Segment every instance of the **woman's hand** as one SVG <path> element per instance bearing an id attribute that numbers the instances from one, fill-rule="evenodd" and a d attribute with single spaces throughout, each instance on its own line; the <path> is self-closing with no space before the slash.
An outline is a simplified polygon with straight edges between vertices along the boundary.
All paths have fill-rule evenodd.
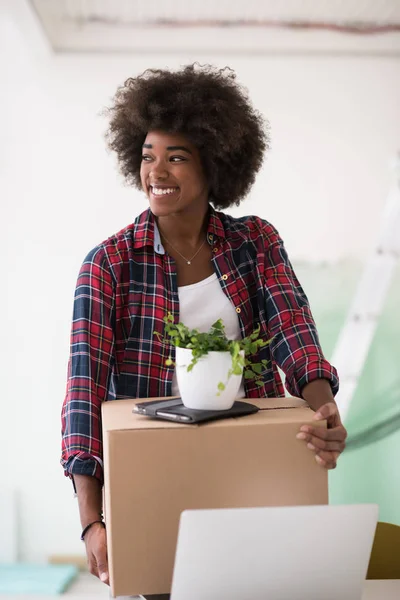
<path id="1" fill-rule="evenodd" d="M 318 463 L 327 469 L 332 469 L 336 468 L 338 458 L 345 448 L 345 441 L 347 436 L 347 432 L 341 421 L 338 408 L 335 402 L 329 402 L 320 406 L 313 417 L 314 421 L 327 420 L 327 430 L 323 427 L 314 427 L 311 425 L 305 425 L 300 428 L 300 432 L 296 437 L 300 440 L 304 440 L 308 448 L 315 453 L 315 458 Z"/>
<path id="2" fill-rule="evenodd" d="M 88 566 L 90 573 L 96 576 L 104 583 L 109 584 L 108 562 L 107 555 L 106 530 L 100 523 L 96 523 L 88 530 L 84 537 L 88 562 Z"/>

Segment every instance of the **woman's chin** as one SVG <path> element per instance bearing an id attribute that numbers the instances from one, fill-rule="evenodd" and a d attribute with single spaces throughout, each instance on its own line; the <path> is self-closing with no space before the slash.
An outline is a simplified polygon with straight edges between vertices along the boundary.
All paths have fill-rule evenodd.
<path id="1" fill-rule="evenodd" d="M 163 217 L 171 215 L 173 212 L 171 208 L 167 207 L 160 207 L 160 206 L 156 204 L 150 203 L 150 209 L 153 215 L 157 217 Z"/>
<path id="2" fill-rule="evenodd" d="M 151 212 L 157 217 L 161 217 L 168 216 L 172 214 L 177 212 L 177 207 L 176 203 L 171 202 L 166 199 L 158 199 L 150 198 L 149 200 L 150 208 Z"/>

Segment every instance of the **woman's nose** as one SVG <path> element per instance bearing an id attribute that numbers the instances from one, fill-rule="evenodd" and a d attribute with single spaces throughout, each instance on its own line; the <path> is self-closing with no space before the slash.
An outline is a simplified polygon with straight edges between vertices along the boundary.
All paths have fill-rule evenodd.
<path id="1" fill-rule="evenodd" d="M 160 163 L 156 165 L 153 165 L 149 175 L 155 180 L 159 180 L 168 178 L 168 172 L 165 165 Z"/>

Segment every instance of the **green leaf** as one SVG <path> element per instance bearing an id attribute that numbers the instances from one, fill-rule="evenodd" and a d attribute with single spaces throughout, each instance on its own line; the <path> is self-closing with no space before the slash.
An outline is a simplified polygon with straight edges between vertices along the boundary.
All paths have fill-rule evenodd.
<path id="1" fill-rule="evenodd" d="M 255 384 L 260 387 L 264 385 L 264 382 L 261 380 L 257 380 L 256 379 Z"/>
<path id="2" fill-rule="evenodd" d="M 256 373 L 259 374 L 261 374 L 263 369 L 261 364 L 259 363 L 253 363 L 251 366 L 252 370 Z"/>
<path id="3" fill-rule="evenodd" d="M 246 370 L 244 373 L 245 380 L 246 379 L 252 379 L 256 376 L 255 375 L 251 370 Z"/>
<path id="4" fill-rule="evenodd" d="M 248 338 L 251 340 L 256 340 L 258 338 L 260 331 L 260 325 L 257 326 L 257 327 Z"/>
<path id="5" fill-rule="evenodd" d="M 218 390 L 220 391 L 224 391 L 225 389 L 225 384 L 221 382 L 219 382 L 218 386 Z"/>
<path id="6" fill-rule="evenodd" d="M 165 363 L 167 367 L 168 366 L 172 366 L 174 364 L 171 358 L 168 358 Z"/>

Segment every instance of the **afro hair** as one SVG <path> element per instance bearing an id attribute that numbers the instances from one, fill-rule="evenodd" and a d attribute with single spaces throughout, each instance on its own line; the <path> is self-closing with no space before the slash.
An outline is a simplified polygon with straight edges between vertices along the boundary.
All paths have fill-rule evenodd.
<path id="1" fill-rule="evenodd" d="M 224 209 L 240 202 L 248 193 L 262 164 L 265 150 L 269 147 L 268 125 L 259 112 L 254 109 L 249 101 L 246 90 L 237 83 L 235 74 L 230 68 L 218 69 L 210 65 L 200 65 L 196 63 L 175 71 L 150 69 L 135 78 L 129 78 L 117 91 L 108 112 L 110 120 L 106 137 L 110 149 L 116 152 L 120 169 L 127 182 L 141 189 L 140 170 L 142 155 L 142 146 L 148 132 L 158 130 L 184 135 L 198 148 L 206 178 L 209 182 L 211 199 L 216 209 Z"/>

